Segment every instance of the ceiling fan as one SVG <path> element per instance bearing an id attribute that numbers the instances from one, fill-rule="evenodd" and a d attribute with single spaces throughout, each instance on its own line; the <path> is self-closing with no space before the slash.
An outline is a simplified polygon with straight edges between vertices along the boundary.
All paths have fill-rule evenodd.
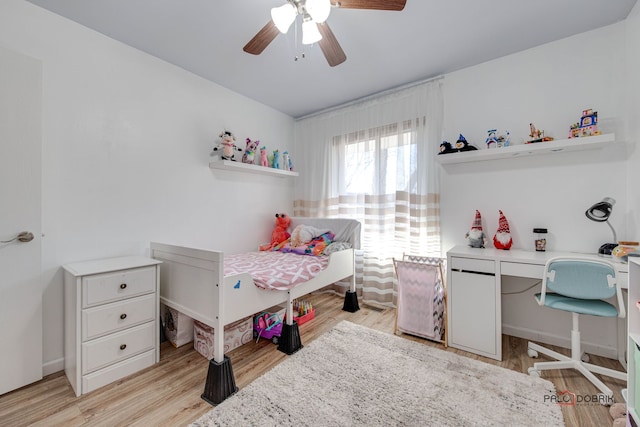
<path id="1" fill-rule="evenodd" d="M 404 9 L 407 0 L 288 0 L 284 5 L 271 9 L 271 20 L 244 46 L 243 50 L 248 53 L 258 55 L 272 42 L 279 33 L 286 33 L 299 14 L 302 18 L 302 44 L 309 44 L 318 43 L 326 59 L 331 67 L 338 65 L 346 60 L 346 55 L 337 40 L 326 21 L 330 13 L 332 6 L 347 9 L 362 9 L 400 11 Z"/>

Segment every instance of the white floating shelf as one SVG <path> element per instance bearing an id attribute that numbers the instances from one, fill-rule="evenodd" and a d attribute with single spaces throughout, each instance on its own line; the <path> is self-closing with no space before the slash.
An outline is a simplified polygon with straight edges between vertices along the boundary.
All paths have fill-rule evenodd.
<path id="1" fill-rule="evenodd" d="M 592 136 L 549 141 L 536 143 L 516 145 L 512 145 L 508 147 L 485 149 L 480 149 L 471 151 L 443 154 L 437 156 L 437 160 L 441 165 L 511 158 L 533 155 L 548 154 L 558 152 L 579 151 L 605 148 L 615 142 L 615 133 Z"/>
<path id="2" fill-rule="evenodd" d="M 236 161 L 224 160 L 214 160 L 209 163 L 209 167 L 212 169 L 225 170 L 249 173 L 268 175 L 282 177 L 294 177 L 298 176 L 298 172 L 291 171 L 272 168 L 256 165 L 248 164 Z"/>

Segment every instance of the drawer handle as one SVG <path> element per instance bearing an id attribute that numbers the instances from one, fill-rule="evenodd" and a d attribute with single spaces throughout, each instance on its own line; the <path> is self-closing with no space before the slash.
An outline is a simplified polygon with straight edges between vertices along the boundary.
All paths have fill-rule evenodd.
<path id="1" fill-rule="evenodd" d="M 122 283 L 120 286 L 120 289 L 124 289 L 128 286 L 127 285 L 126 283 Z"/>
<path id="2" fill-rule="evenodd" d="M 120 319 L 122 320 L 126 319 L 127 315 L 123 313 L 123 314 L 120 315 Z"/>
<path id="3" fill-rule="evenodd" d="M 120 346 L 120 350 L 125 350 L 127 346 L 125 345 L 127 344 L 123 344 Z"/>

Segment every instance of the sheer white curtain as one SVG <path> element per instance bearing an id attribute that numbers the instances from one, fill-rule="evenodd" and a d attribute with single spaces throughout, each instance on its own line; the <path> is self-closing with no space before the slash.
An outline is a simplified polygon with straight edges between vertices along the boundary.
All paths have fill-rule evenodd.
<path id="1" fill-rule="evenodd" d="M 300 175 L 295 186 L 294 216 L 348 217 L 357 219 L 363 224 L 362 249 L 358 254 L 357 275 L 358 291 L 364 301 L 387 305 L 394 305 L 394 276 L 392 258 L 401 256 L 403 252 L 431 256 L 440 256 L 438 173 L 435 162 L 441 140 L 443 111 L 442 79 L 437 79 L 318 115 L 297 121 L 295 129 L 297 159 L 296 168 Z M 344 295 L 344 288 L 339 283 L 333 289 Z"/>

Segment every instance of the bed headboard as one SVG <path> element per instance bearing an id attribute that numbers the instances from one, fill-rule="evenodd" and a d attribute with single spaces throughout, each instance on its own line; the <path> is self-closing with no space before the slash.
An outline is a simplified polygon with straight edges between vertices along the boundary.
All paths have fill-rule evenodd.
<path id="1" fill-rule="evenodd" d="M 300 217 L 291 217 L 290 231 L 292 231 L 298 225 L 307 225 L 315 227 L 319 229 L 328 229 L 335 234 L 335 241 L 341 241 L 351 243 L 354 249 L 360 249 L 361 247 L 360 243 L 361 225 L 359 221 L 353 219 L 339 218 L 322 218 Z"/>

